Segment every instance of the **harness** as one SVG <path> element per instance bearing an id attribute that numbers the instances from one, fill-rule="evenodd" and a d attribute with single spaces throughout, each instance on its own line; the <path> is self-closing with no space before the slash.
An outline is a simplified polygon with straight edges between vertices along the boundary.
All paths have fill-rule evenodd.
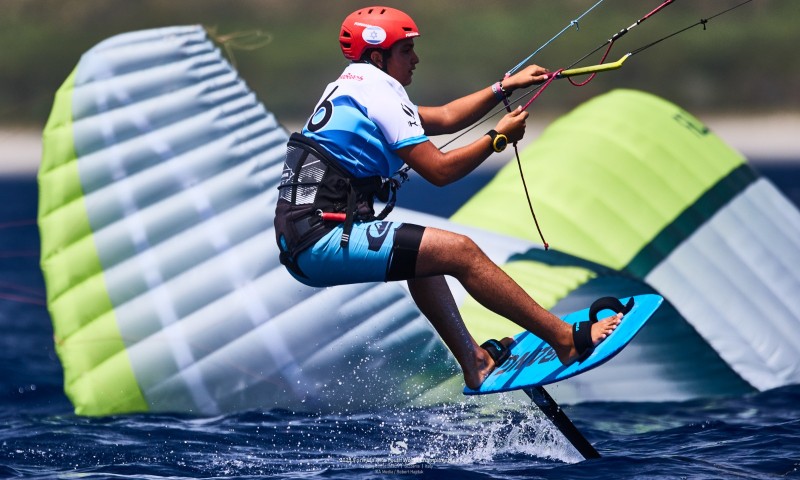
<path id="1" fill-rule="evenodd" d="M 293 133 L 288 141 L 286 157 L 280 183 L 275 220 L 276 237 L 280 251 L 280 262 L 298 275 L 305 277 L 296 262 L 296 255 L 314 244 L 340 223 L 344 222 L 341 243 L 341 248 L 347 248 L 354 221 L 383 220 L 392 210 L 396 201 L 396 191 L 401 182 L 396 179 L 386 179 L 380 176 L 357 178 L 339 165 L 320 144 L 298 133 Z M 374 203 L 375 198 L 385 203 L 385 208 L 375 216 Z"/>

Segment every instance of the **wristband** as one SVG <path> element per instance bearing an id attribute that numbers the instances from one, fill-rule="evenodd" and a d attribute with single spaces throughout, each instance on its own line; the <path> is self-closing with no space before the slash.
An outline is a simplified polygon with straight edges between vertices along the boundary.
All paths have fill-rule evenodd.
<path id="1" fill-rule="evenodd" d="M 507 99 L 511 94 L 505 90 L 501 81 L 498 81 L 491 86 L 493 92 L 495 96 L 498 100 L 503 100 Z"/>
<path id="2" fill-rule="evenodd" d="M 495 82 L 491 87 L 493 93 L 498 101 L 503 100 L 505 100 L 506 96 L 501 82 Z"/>
<path id="3" fill-rule="evenodd" d="M 500 91 L 502 92 L 504 98 L 508 98 L 509 97 L 511 92 L 507 92 L 504 88 L 502 82 L 500 81 L 501 82 L 497 82 L 499 86 Z"/>
<path id="4" fill-rule="evenodd" d="M 498 100 L 502 100 L 503 103 L 507 111 L 511 112 L 510 103 L 508 99 L 510 93 L 506 91 L 503 87 L 502 82 L 499 81 L 492 85 L 492 90 Z"/>

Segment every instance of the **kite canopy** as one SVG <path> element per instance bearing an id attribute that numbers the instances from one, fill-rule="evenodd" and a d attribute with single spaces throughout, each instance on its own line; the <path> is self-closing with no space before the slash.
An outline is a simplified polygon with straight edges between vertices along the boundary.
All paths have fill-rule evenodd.
<path id="1" fill-rule="evenodd" d="M 527 256 L 547 265 L 573 268 L 582 266 L 598 275 L 619 275 L 643 282 L 663 295 L 736 374 L 759 391 L 800 381 L 800 283 L 800 212 L 769 182 L 756 173 L 740 154 L 726 145 L 698 119 L 673 104 L 649 94 L 628 90 L 617 90 L 591 100 L 552 124 L 521 156 L 538 214 L 552 247 L 570 256 L 531 253 Z M 536 238 L 521 188 L 510 188 L 519 183 L 515 165 L 510 165 L 452 217 L 453 221 L 532 241 Z M 551 275 L 548 283 L 556 284 L 567 275 Z M 676 344 L 673 356 L 686 351 Z"/>
<path id="2" fill-rule="evenodd" d="M 288 134 L 255 97 L 198 25 L 134 32 L 113 37 L 87 52 L 59 91 L 43 136 L 44 148 L 39 178 L 42 263 L 58 353 L 64 367 L 65 389 L 79 414 L 96 415 L 136 411 L 167 411 L 206 414 L 260 407 L 303 408 L 346 408 L 355 401 L 377 405 L 405 401 L 455 374 L 451 357 L 399 284 L 383 284 L 327 290 L 308 289 L 293 280 L 279 263 L 273 228 L 274 207 Z M 418 369 L 416 357 L 430 361 L 429 368 Z"/>

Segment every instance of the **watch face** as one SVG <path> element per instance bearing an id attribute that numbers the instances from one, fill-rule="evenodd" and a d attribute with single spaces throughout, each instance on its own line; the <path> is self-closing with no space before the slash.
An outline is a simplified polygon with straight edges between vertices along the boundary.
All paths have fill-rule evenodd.
<path id="1" fill-rule="evenodd" d="M 508 142 L 506 137 L 504 136 L 499 136 L 496 141 L 496 145 L 498 149 L 502 150 L 506 148 Z"/>
<path id="2" fill-rule="evenodd" d="M 502 134 L 498 134 L 495 138 L 493 142 L 493 146 L 495 151 L 497 152 L 501 152 L 502 151 L 506 148 L 508 141 L 506 136 Z"/>

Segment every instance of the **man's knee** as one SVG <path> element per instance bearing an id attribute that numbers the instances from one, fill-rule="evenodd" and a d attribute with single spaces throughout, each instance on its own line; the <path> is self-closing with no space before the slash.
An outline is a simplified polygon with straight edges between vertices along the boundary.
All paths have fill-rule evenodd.
<path id="1" fill-rule="evenodd" d="M 469 237 L 464 235 L 459 234 L 455 234 L 454 249 L 459 252 L 462 252 L 466 254 L 472 255 L 480 253 L 481 251 L 477 244 Z"/>
<path id="2" fill-rule="evenodd" d="M 461 265 L 470 264 L 481 259 L 484 255 L 479 246 L 468 236 L 451 232 L 448 232 L 449 236 L 442 246 L 443 253 L 447 256 L 452 258 L 455 263 Z"/>

